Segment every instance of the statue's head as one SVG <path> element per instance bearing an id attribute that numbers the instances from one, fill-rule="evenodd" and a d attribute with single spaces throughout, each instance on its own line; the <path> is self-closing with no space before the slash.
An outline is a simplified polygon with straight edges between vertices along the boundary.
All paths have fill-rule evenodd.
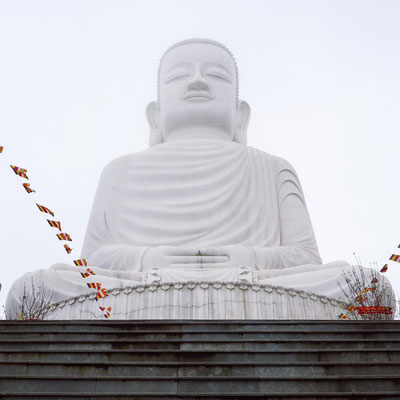
<path id="1" fill-rule="evenodd" d="M 247 127 L 250 115 L 250 109 L 247 103 L 238 99 L 238 73 L 236 63 L 231 53 L 223 44 L 207 39 L 189 39 L 175 44 L 166 51 L 161 60 L 158 73 L 158 100 L 149 104 L 146 111 L 150 129 L 150 146 L 171 140 L 177 140 L 189 138 L 213 138 L 247 144 Z"/>

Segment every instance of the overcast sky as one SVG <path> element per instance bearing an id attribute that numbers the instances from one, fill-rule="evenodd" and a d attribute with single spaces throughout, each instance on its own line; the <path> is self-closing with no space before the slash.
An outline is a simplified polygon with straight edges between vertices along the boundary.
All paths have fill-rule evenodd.
<path id="1" fill-rule="evenodd" d="M 156 77 L 159 60 L 165 49 L 175 42 L 186 38 L 203 37 L 220 41 L 230 48 L 238 63 L 240 79 L 240 98 L 249 102 L 252 112 L 248 134 L 248 145 L 287 159 L 296 169 L 302 183 L 323 262 L 345 259 L 354 263 L 353 251 L 358 254 L 364 266 L 376 261 L 381 268 L 400 243 L 400 140 L 399 128 L 400 84 L 400 2 L 383 0 L 288 1 L 246 0 L 122 1 L 0 0 L 0 143 L 9 162 L 27 169 L 31 185 L 37 191 L 35 200 L 55 211 L 65 231 L 72 235 L 75 259 L 79 257 L 93 197 L 102 168 L 111 160 L 123 154 L 145 150 L 148 145 L 148 129 L 144 111 L 148 102 L 156 98 Z M 0 208 L 1 306 L 13 281 L 27 272 L 71 260 L 55 236 L 56 230 L 49 226 L 3 158 L 0 162 Z M 400 265 L 390 262 L 387 275 L 396 291 L 400 293 Z"/>

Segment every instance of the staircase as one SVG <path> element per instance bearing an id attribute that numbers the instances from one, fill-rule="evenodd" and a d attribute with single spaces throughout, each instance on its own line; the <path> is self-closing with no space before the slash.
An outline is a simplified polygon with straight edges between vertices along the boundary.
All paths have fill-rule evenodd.
<path id="1" fill-rule="evenodd" d="M 216 399 L 347 399 L 400 399 L 400 321 L 181 321 L 173 320 L 151 321 L 105 321 L 0 321 L 0 399 L 67 399 L 71 400 L 102 399 L 144 399 L 148 400 L 187 399 L 205 400 Z"/>

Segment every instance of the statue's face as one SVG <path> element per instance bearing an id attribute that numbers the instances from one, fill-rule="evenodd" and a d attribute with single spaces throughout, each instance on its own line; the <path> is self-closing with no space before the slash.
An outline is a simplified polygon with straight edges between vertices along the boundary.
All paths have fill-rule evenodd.
<path id="1" fill-rule="evenodd" d="M 165 56 L 161 66 L 160 75 L 160 127 L 164 141 L 189 138 L 214 138 L 233 141 L 237 105 L 236 98 L 236 75 L 235 64 L 231 57 L 224 49 L 208 44 L 186 44 L 173 49 Z"/>

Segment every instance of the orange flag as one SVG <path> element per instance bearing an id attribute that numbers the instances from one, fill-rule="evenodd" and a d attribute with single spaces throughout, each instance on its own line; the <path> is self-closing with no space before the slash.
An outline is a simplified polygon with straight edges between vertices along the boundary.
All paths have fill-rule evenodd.
<path id="1" fill-rule="evenodd" d="M 107 297 L 108 295 L 107 291 L 105 291 L 107 290 L 103 288 L 97 293 L 96 300 L 97 301 L 101 298 Z"/>
<path id="2" fill-rule="evenodd" d="M 55 235 L 58 237 L 59 240 L 73 241 L 72 240 L 69 234 L 65 233 L 62 233 L 60 234 Z"/>
<path id="3" fill-rule="evenodd" d="M 43 206 L 36 203 L 37 206 L 41 212 L 47 213 L 53 216 L 54 218 L 54 213 L 49 209 L 48 208 Z"/>
<path id="4" fill-rule="evenodd" d="M 87 262 L 86 259 L 80 259 L 78 260 L 73 260 L 74 264 L 77 266 L 87 266 Z"/>
<path id="5" fill-rule="evenodd" d="M 111 311 L 111 307 L 110 305 L 107 309 L 107 311 L 105 307 L 101 307 L 101 306 L 98 308 L 102 309 L 100 310 L 104 312 L 105 310 L 106 312 L 104 315 L 105 318 L 109 318 Z"/>
<path id="6" fill-rule="evenodd" d="M 30 184 L 28 183 L 23 183 L 23 185 L 24 189 L 28 192 L 26 193 L 32 193 L 36 191 L 30 188 Z"/>
<path id="7" fill-rule="evenodd" d="M 10 165 L 10 166 L 16 174 L 26 179 L 29 179 L 27 175 L 26 176 L 27 170 L 16 166 Z"/>
<path id="8" fill-rule="evenodd" d="M 87 283 L 87 285 L 89 288 L 93 288 L 97 290 L 100 290 L 101 288 L 101 283 Z"/>
<path id="9" fill-rule="evenodd" d="M 70 254 L 72 251 L 72 249 L 66 244 L 64 244 L 64 247 L 67 253 Z"/>
<path id="10" fill-rule="evenodd" d="M 89 277 L 91 275 L 95 275 L 95 274 L 91 269 L 87 268 L 86 270 L 87 271 L 83 273 L 81 272 L 82 277 L 85 278 Z"/>
<path id="11" fill-rule="evenodd" d="M 61 227 L 61 223 L 60 221 L 48 220 L 47 221 L 51 227 L 53 227 L 58 228 L 60 232 L 62 231 Z"/>

